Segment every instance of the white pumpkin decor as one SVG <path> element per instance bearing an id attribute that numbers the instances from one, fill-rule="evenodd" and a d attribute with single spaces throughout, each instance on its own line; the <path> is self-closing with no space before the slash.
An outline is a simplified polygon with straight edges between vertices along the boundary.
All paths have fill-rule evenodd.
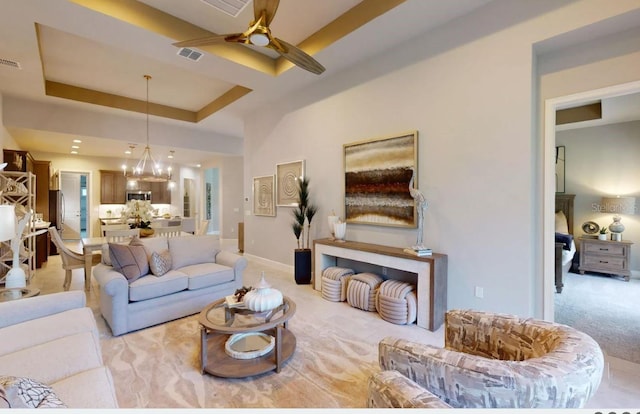
<path id="1" fill-rule="evenodd" d="M 255 312 L 263 312 L 271 310 L 279 306 L 283 303 L 283 295 L 279 290 L 271 288 L 271 286 L 266 282 L 264 272 L 261 273 L 261 280 L 253 289 L 246 293 L 243 300 L 246 307 Z"/>

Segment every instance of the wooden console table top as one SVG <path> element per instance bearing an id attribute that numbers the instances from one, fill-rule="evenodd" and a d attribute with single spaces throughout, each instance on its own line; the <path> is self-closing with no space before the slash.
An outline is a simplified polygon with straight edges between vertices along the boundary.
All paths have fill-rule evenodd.
<path id="1" fill-rule="evenodd" d="M 447 254 L 433 253 L 432 255 L 424 256 L 418 256 L 406 253 L 403 248 L 393 247 L 362 242 L 350 241 L 338 242 L 328 238 L 323 239 L 318 239 L 314 240 L 314 244 L 318 243 L 319 244 L 329 245 L 343 248 L 368 252 L 408 259 L 427 262 L 432 262 L 437 258 L 446 258 Z"/>

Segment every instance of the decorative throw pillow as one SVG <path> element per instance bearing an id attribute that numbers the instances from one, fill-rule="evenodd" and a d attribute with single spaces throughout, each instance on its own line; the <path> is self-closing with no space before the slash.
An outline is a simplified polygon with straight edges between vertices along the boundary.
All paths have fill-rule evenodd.
<path id="1" fill-rule="evenodd" d="M 111 259 L 109 253 L 109 247 L 108 243 L 104 243 L 101 248 L 101 256 L 102 256 L 101 260 L 104 265 L 108 266 L 112 266 Z"/>
<path id="2" fill-rule="evenodd" d="M 165 250 L 159 253 L 154 251 L 152 254 L 149 262 L 150 268 L 152 273 L 157 276 L 161 276 L 167 273 L 172 267 L 172 258 L 169 250 Z"/>
<path id="3" fill-rule="evenodd" d="M 127 279 L 129 283 L 131 283 L 141 277 L 149 273 L 149 265 L 144 247 L 136 245 L 125 245 L 114 243 L 109 243 L 109 252 L 114 270 L 123 274 Z"/>
<path id="4" fill-rule="evenodd" d="M 51 387 L 31 379 L 9 376 L 0 376 L 0 407 L 7 406 L 7 408 L 66 408 L 66 406 L 57 396 Z"/>

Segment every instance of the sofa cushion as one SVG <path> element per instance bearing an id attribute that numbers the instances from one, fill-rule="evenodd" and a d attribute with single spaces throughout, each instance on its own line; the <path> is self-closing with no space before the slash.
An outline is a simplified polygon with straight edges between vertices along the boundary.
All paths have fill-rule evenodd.
<path id="1" fill-rule="evenodd" d="M 59 380 L 86 370 L 102 366 L 102 357 L 99 343 L 90 332 L 81 332 L 31 346 L 6 355 L 0 356 L 0 365 L 3 374 L 32 378 L 38 381 L 49 384 Z M 38 332 L 32 331 L 31 336 L 37 336 L 32 332 Z"/>
<path id="2" fill-rule="evenodd" d="M 143 246 L 133 245 L 123 245 L 115 243 L 109 243 L 110 256 L 113 268 L 118 272 L 123 274 L 130 283 L 149 273 L 149 265 L 147 255 Z"/>
<path id="3" fill-rule="evenodd" d="M 29 378 L 9 376 L 0 376 L 0 396 L 5 399 L 8 406 L 5 408 L 66 408 L 66 406 L 57 396 L 51 387 Z"/>
<path id="4" fill-rule="evenodd" d="M 167 237 L 146 237 L 148 238 L 138 239 L 140 244 L 144 247 L 147 254 L 148 259 L 151 260 L 151 256 L 154 252 L 159 253 L 168 250 L 169 246 L 167 241 Z"/>
<path id="5" fill-rule="evenodd" d="M 146 277 L 140 278 L 133 282 L 129 286 L 129 301 L 139 301 L 171 294 L 177 292 L 187 289 L 188 285 L 188 279 L 186 275 L 180 271 L 171 270 L 162 277 Z"/>
<path id="6" fill-rule="evenodd" d="M 84 371 L 50 384 L 62 401 L 70 405 L 73 403 L 73 408 L 89 408 L 93 409 L 102 408 L 118 408 L 112 376 L 108 368 L 104 366 L 101 366 L 96 368 Z"/>
<path id="7" fill-rule="evenodd" d="M 218 248 L 219 242 L 217 236 L 182 236 L 176 237 L 168 238 L 169 247 L 172 257 L 173 265 L 173 269 L 179 269 L 186 266 L 203 263 L 215 263 L 215 258 L 220 249 Z"/>
<path id="8" fill-rule="evenodd" d="M 187 266 L 180 268 L 180 271 L 188 276 L 188 290 L 194 290 L 199 289 L 220 284 L 234 280 L 235 275 L 233 269 L 216 263 L 204 263 Z"/>
<path id="9" fill-rule="evenodd" d="M 160 252 L 153 252 L 149 260 L 149 264 L 151 272 L 156 276 L 161 276 L 167 273 L 172 267 L 172 260 L 171 253 L 167 250 Z"/>

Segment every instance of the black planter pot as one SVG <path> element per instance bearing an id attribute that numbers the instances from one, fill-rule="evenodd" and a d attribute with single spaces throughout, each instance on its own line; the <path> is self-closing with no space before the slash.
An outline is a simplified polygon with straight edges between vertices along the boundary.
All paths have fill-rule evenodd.
<path id="1" fill-rule="evenodd" d="M 298 284 L 310 284 L 312 272 L 311 271 L 311 249 L 296 249 L 294 253 L 294 272 L 295 282 Z"/>

